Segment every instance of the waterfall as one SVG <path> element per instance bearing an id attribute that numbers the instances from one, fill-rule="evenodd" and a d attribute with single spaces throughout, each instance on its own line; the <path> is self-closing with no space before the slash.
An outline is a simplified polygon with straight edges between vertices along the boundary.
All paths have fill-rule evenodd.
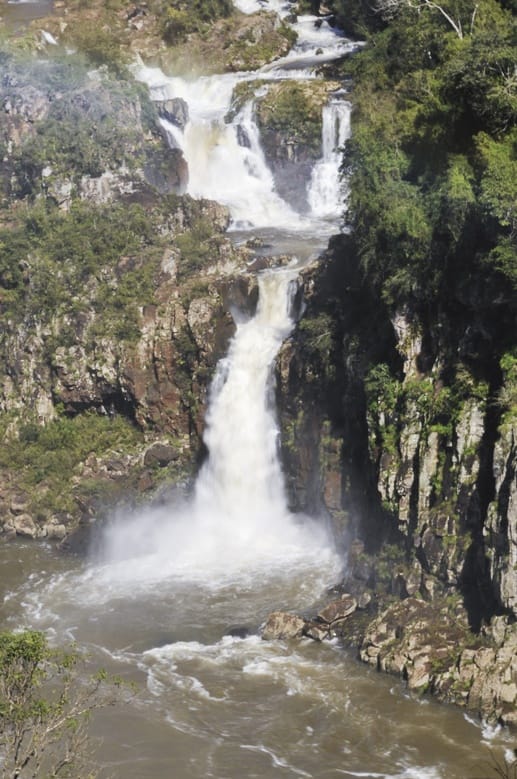
<path id="1" fill-rule="evenodd" d="M 168 580 L 188 582 L 193 580 L 214 586 L 221 581 L 282 576 L 292 569 L 337 571 L 339 563 L 322 524 L 289 512 L 277 449 L 279 433 L 275 418 L 271 380 L 276 353 L 294 325 L 290 317 L 291 297 L 296 286 L 295 270 L 283 268 L 258 275 L 259 301 L 256 316 L 238 326 L 226 357 L 219 363 L 211 390 L 206 423 L 205 441 L 209 456 L 198 476 L 192 499 L 178 505 L 147 509 L 114 522 L 104 538 L 103 559 L 107 563 L 106 580 L 110 583 L 144 587 Z M 213 199 L 229 207 L 233 229 L 264 228 L 265 235 L 296 244 L 296 250 L 310 257 L 311 245 L 319 248 L 340 215 L 342 195 L 338 177 L 339 149 L 349 133 L 350 105 L 336 96 L 323 112 L 322 158 L 314 172 L 309 195 L 312 212 L 310 219 L 297 213 L 276 193 L 273 173 L 266 162 L 255 117 L 254 100 L 271 81 L 314 78 L 317 64 L 340 56 L 353 45 L 325 20 L 302 15 L 294 26 L 299 39 L 287 56 L 254 72 L 221 74 L 201 77 L 167 76 L 158 68 L 138 64 L 134 75 L 149 86 L 152 100 L 164 102 L 178 97 L 188 103 L 188 120 L 183 130 L 162 118 L 161 125 L 171 147 L 181 149 L 189 168 L 188 193 L 194 197 Z M 292 4 L 279 0 L 240 0 L 236 5 L 247 14 L 265 7 L 285 16 Z M 250 81 L 250 97 L 231 113 L 235 86 Z"/>
<path id="2" fill-rule="evenodd" d="M 205 440 L 210 456 L 198 479 L 196 490 L 196 502 L 203 512 L 216 509 L 221 515 L 238 517 L 242 529 L 247 524 L 252 538 L 257 521 L 262 528 L 276 518 L 287 513 L 282 474 L 277 452 L 278 431 L 269 396 L 272 365 L 277 352 L 293 325 L 290 315 L 292 296 L 296 289 L 295 270 L 282 269 L 277 271 L 259 275 L 259 301 L 256 317 L 238 326 L 227 357 L 220 363 L 213 383 Z"/>
<path id="3" fill-rule="evenodd" d="M 114 591 L 144 588 L 168 580 L 206 582 L 212 588 L 229 583 L 286 575 L 292 569 L 315 571 L 321 566 L 337 575 L 339 561 L 325 528 L 317 521 L 289 512 L 278 450 L 279 431 L 274 409 L 272 380 L 276 354 L 294 326 L 291 314 L 293 297 L 297 289 L 297 270 L 289 266 L 261 273 L 258 277 L 259 299 L 255 317 L 238 324 L 226 357 L 220 361 L 211 387 L 204 439 L 209 455 L 198 476 L 192 499 L 183 505 L 141 511 L 133 517 L 123 516 L 108 529 L 103 539 L 103 558 L 107 565 L 104 571 L 96 574 L 101 592 L 96 591 L 96 598 L 112 597 Z"/>
<path id="4" fill-rule="evenodd" d="M 135 70 L 135 76 L 149 86 L 152 99 L 158 102 L 180 97 L 189 104 L 189 120 L 183 131 L 162 122 L 169 145 L 182 150 L 189 169 L 188 193 L 194 197 L 213 199 L 227 206 L 231 215 L 231 229 L 251 229 L 272 228 L 314 236 L 330 234 L 328 220 L 338 218 L 341 197 L 337 170 L 339 166 L 338 150 L 347 126 L 348 104 L 336 100 L 323 112 L 324 137 L 332 123 L 338 134 L 314 172 L 311 199 L 312 213 L 310 219 L 291 208 L 276 191 L 274 175 L 268 166 L 261 146 L 259 129 L 254 117 L 254 98 L 245 103 L 233 119 L 228 121 L 234 89 L 239 84 L 256 81 L 255 97 L 265 88 L 264 82 L 283 80 L 307 80 L 317 78 L 316 67 L 324 62 L 333 60 L 356 48 L 358 44 L 347 40 L 341 31 L 331 26 L 328 19 L 302 14 L 292 26 L 298 39 L 287 55 L 253 72 L 229 73 L 193 78 L 166 75 L 159 69 L 139 64 Z M 250 14 L 264 9 L 272 11 L 285 18 L 293 8 L 293 4 L 282 0 L 240 0 L 234 3 L 240 11 Z"/>
<path id="5" fill-rule="evenodd" d="M 350 136 L 351 130 L 350 124 L 351 106 L 346 100 L 333 100 L 323 109 L 322 124 L 322 157 L 315 166 L 313 170 L 308 190 L 308 201 L 313 215 L 325 219 L 338 219 L 343 211 L 344 192 L 339 173 L 340 164 L 341 148 Z"/>
<path id="6" fill-rule="evenodd" d="M 248 101 L 230 124 L 220 123 L 213 121 L 190 121 L 186 128 L 184 152 L 189 165 L 190 176 L 189 191 L 194 197 L 206 197 L 214 199 L 228 206 L 232 214 L 233 226 L 238 228 L 295 225 L 301 221 L 299 216 L 276 194 L 273 176 L 268 166 L 261 146 L 258 128 L 253 117 L 253 102 Z"/>
<path id="7" fill-rule="evenodd" d="M 178 77 L 166 77 L 159 68 L 142 66 L 137 69 L 137 77 L 149 85 L 153 100 L 166 100 L 178 96 L 189 104 L 189 119 L 183 132 L 165 119 L 160 120 L 170 147 L 181 149 L 188 164 L 189 172 L 188 192 L 192 197 L 214 199 L 230 208 L 233 228 L 290 227 L 297 230 L 305 223 L 276 192 L 273 175 L 266 162 L 260 142 L 259 131 L 253 116 L 253 101 L 246 102 L 231 123 L 224 120 L 229 111 L 235 84 L 250 78 L 245 74 L 228 74 L 202 78 L 192 81 Z"/>

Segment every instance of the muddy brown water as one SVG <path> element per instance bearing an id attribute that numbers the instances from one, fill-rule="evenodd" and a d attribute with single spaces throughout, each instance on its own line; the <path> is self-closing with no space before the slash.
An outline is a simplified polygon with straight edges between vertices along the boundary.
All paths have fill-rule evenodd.
<path id="1" fill-rule="evenodd" d="M 148 577 L 145 582 L 130 562 L 124 576 L 106 576 L 105 567 L 66 556 L 43 544 L 11 543 L 0 546 L 1 628 L 29 627 L 46 629 L 51 640 L 61 643 L 74 640 L 91 655 L 93 663 L 136 683 L 138 692 L 131 702 L 95 713 L 92 732 L 102 739 L 97 748 L 103 776 L 118 779 L 227 779 L 289 777 L 397 777 L 408 779 L 459 779 L 494 776 L 490 768 L 490 750 L 501 756 L 513 743 L 507 734 L 481 725 L 458 709 L 408 695 L 401 680 L 382 675 L 358 662 L 335 643 L 265 642 L 254 634 L 241 638 L 224 635 L 232 625 L 246 625 L 253 632 L 272 607 L 303 608 L 323 582 L 306 571 L 301 577 L 292 572 L 254 580 L 185 581 Z"/>
<path id="2" fill-rule="evenodd" d="M 19 30 L 32 21 L 47 16 L 53 12 L 53 0 L 35 0 L 31 2 L 30 0 L 0 0 L 0 18 L 6 25 L 9 31 L 14 31 Z"/>
<path id="3" fill-rule="evenodd" d="M 199 552 L 180 570 L 169 564 L 186 535 L 172 535 L 160 556 L 148 554 L 104 563 L 67 556 L 46 545 L 16 542 L 0 545 L 0 628 L 7 629 L 26 627 L 45 630 L 51 642 L 62 645 L 73 641 L 90 656 L 90 663 L 135 683 L 138 694 L 127 703 L 96 712 L 91 722 L 103 779 L 264 779 L 361 777 L 395 779 L 479 779 L 496 775 L 490 767 L 490 752 L 502 756 L 514 743 L 505 732 L 484 726 L 458 709 L 408 695 L 401 680 L 382 675 L 361 664 L 336 643 L 292 642 L 263 642 L 257 632 L 270 610 L 278 608 L 309 613 L 326 588 L 335 583 L 337 572 L 325 564 L 282 565 L 282 561 L 253 567 L 253 555 L 240 567 L 235 560 L 211 557 L 202 546 L 207 536 L 199 535 Z M 12 29 L 49 13 L 52 2 L 0 3 L 0 14 Z M 257 232 L 266 245 L 261 253 L 268 254 L 270 245 L 306 260 L 320 247 L 305 236 L 289 236 L 281 245 L 274 230 Z M 229 635 L 235 627 L 250 631 L 243 637 Z"/>

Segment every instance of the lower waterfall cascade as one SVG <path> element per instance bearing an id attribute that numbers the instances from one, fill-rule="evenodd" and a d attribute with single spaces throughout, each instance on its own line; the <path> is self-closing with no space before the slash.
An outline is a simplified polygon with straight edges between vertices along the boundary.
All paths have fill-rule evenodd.
<path id="1" fill-rule="evenodd" d="M 201 76 L 169 75 L 140 61 L 132 67 L 136 79 L 147 85 L 153 101 L 183 100 L 189 109 L 184 127 L 162 117 L 160 123 L 170 149 L 180 149 L 188 167 L 187 193 L 194 198 L 211 198 L 229 208 L 231 232 L 236 241 L 265 234 L 282 260 L 279 266 L 257 272 L 258 301 L 255 314 L 235 316 L 235 332 L 211 382 L 203 436 L 207 453 L 190 491 L 166 492 L 162 501 L 114 512 L 99 532 L 86 559 L 62 554 L 49 544 L 33 545 L 23 540 L 12 547 L 0 546 L 0 579 L 3 583 L 4 623 L 12 630 L 28 627 L 41 630 L 57 645 L 74 643 L 92 663 L 136 686 L 133 700 L 96 711 L 91 722 L 93 736 L 98 739 L 99 779 L 271 779 L 361 777 L 368 779 L 459 779 L 480 774 L 479 766 L 493 747 L 510 755 L 512 741 L 501 728 L 478 722 L 458 710 L 406 692 L 399 681 L 360 664 L 334 639 L 318 643 L 309 639 L 264 641 L 260 630 L 272 610 L 311 616 L 334 595 L 346 562 L 323 518 L 293 513 L 289 508 L 280 456 L 280 434 L 275 405 L 275 369 L 280 349 L 292 336 L 299 311 L 299 274 L 306 261 L 317 257 L 340 227 L 348 187 L 340 172 L 343 147 L 351 134 L 351 97 L 343 87 L 330 93 L 321 113 L 321 156 L 314 162 L 298 209 L 279 194 L 273 167 L 264 154 L 255 104 L 277 82 L 317 82 L 319 65 L 340 59 L 363 45 L 346 37 L 329 16 L 293 15 L 294 3 L 283 0 L 234 0 L 234 5 L 243 15 L 272 10 L 298 34 L 289 54 L 255 71 Z M 231 111 L 235 87 L 257 81 L 244 101 Z M 302 246 L 300 256 L 286 260 L 283 240 Z"/>

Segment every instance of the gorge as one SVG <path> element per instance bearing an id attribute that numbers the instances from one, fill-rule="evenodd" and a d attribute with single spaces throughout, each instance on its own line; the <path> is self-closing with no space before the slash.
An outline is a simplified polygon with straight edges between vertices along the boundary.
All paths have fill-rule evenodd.
<path id="1" fill-rule="evenodd" d="M 5 441 L 1 464 L 3 626 L 41 628 L 58 643 L 74 640 L 100 664 L 136 682 L 141 692 L 128 708 L 98 712 L 92 730 L 105 738 L 100 748 L 101 776 L 182 776 L 308 776 L 460 777 L 480 775 L 490 746 L 511 763 L 512 734 L 517 694 L 515 456 L 515 301 L 508 271 L 481 263 L 474 279 L 438 249 L 467 242 L 476 222 L 476 241 L 495 253 L 495 212 L 503 207 L 489 191 L 492 143 L 503 143 L 497 133 L 478 138 L 479 189 L 490 212 L 490 242 L 473 215 L 474 177 L 455 147 L 433 197 L 443 210 L 429 249 L 418 244 L 429 232 L 410 172 L 401 172 L 401 149 L 376 146 L 364 125 L 380 140 L 395 124 L 388 99 L 377 84 L 377 110 L 368 103 L 364 72 L 376 68 L 374 48 L 347 39 L 335 23 L 346 25 L 338 2 L 315 18 L 292 3 L 242 1 L 209 22 L 172 5 L 163 27 L 168 45 L 156 44 L 156 7 L 115 3 L 100 26 L 95 2 L 50 17 L 28 34 L 39 62 L 3 50 L 1 301 L 3 319 L 1 420 Z M 280 608 L 308 617 L 346 592 L 362 604 L 330 641 L 263 641 L 258 630 L 270 611 Z M 53 52 L 40 27 L 55 40 L 87 52 L 86 66 L 72 63 L 70 52 Z M 367 162 L 374 182 L 389 180 L 389 203 L 365 184 Z M 468 713 L 435 704 L 427 694 L 467 707 Z M 418 170 L 418 186 L 432 190 L 429 171 Z M 350 225 L 339 231 L 346 200 Z M 338 174 L 345 142 L 345 179 Z M 376 670 L 402 675 L 404 684 Z"/>

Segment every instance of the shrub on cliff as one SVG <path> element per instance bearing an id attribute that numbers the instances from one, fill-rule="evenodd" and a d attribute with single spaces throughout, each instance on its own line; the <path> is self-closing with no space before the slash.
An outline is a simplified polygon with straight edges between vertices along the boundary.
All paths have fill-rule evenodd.
<path id="1" fill-rule="evenodd" d="M 178 0 L 174 0 L 164 13 L 162 23 L 162 34 L 167 43 L 174 45 L 184 40 L 188 34 L 202 31 L 206 25 L 220 18 L 229 16 L 233 11 L 233 3 L 229 0 L 192 0 L 188 3 Z"/>

